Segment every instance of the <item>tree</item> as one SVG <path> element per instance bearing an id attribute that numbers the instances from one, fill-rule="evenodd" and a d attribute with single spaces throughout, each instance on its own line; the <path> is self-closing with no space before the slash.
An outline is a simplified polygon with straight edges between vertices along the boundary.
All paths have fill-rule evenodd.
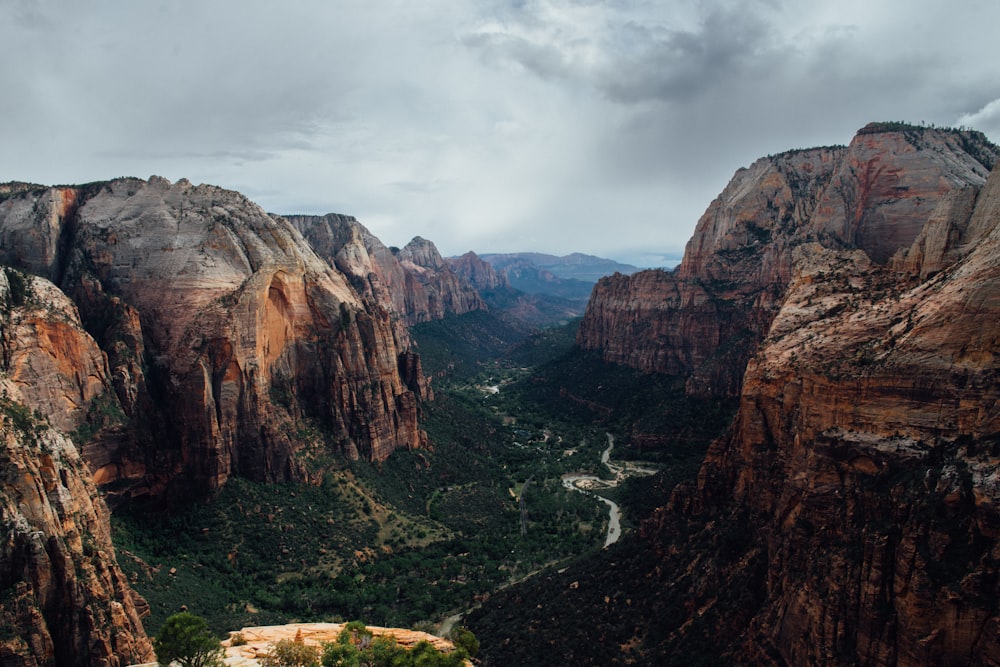
<path id="1" fill-rule="evenodd" d="M 224 650 L 219 639 L 210 632 L 204 619 L 185 611 L 169 617 L 153 640 L 153 645 L 159 665 L 166 667 L 172 662 L 176 662 L 183 667 L 221 667 L 223 663 Z"/>
<path id="2" fill-rule="evenodd" d="M 456 647 L 465 651 L 470 658 L 475 658 L 478 653 L 480 646 L 480 642 L 473 632 L 464 627 L 456 626 L 449 633 L 449 638 Z"/>

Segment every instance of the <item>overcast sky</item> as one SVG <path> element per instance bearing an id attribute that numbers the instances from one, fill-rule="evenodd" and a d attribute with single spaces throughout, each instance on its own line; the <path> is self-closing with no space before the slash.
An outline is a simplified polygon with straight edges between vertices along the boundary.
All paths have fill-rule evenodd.
<path id="1" fill-rule="evenodd" d="M 275 213 L 344 213 L 354 215 L 387 245 L 403 245 L 416 234 L 434 241 L 442 253 L 536 251 L 563 254 L 580 251 L 645 266 L 669 266 L 681 252 L 700 215 L 737 169 L 766 154 L 816 145 L 845 144 L 869 120 L 894 120 L 971 126 L 1000 141 L 1000 69 L 996 50 L 1000 4 L 994 0 L 802 0 L 748 2 L 659 0 L 407 0 L 403 1 L 271 0 L 0 0 L 0 179 L 55 184 L 154 174 L 233 188 Z"/>

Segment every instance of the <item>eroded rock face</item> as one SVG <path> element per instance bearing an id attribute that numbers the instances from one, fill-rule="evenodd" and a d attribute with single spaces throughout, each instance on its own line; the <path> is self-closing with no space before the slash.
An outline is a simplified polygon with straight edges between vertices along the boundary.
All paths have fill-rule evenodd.
<path id="1" fill-rule="evenodd" d="M 605 359 L 649 371 L 687 375 L 689 394 L 700 396 L 737 396 L 745 367 L 781 306 L 793 272 L 793 250 L 800 245 L 815 242 L 832 249 L 863 249 L 874 262 L 925 276 L 944 267 L 983 230 L 970 222 L 972 207 L 999 152 L 979 133 L 912 128 L 900 130 L 872 124 L 861 131 L 849 147 L 795 151 L 762 159 L 738 173 L 700 219 L 681 264 L 674 272 L 655 271 L 604 279 L 596 285 L 578 336 L 580 346 L 601 351 Z"/>
<path id="2" fill-rule="evenodd" d="M 683 489 L 643 529 L 675 576 L 672 592 L 688 606 L 687 618 L 712 619 L 701 631 L 734 638 L 724 652 L 735 663 L 761 665 L 959 665 L 1000 663 L 998 599 L 1000 592 L 1000 356 L 1000 215 L 1000 171 L 994 171 L 966 220 L 931 261 L 933 269 L 906 263 L 906 258 L 928 258 L 930 232 L 909 230 L 908 245 L 884 266 L 862 249 L 838 250 L 808 242 L 793 249 L 791 280 L 768 334 L 747 368 L 738 413 L 731 433 L 711 446 L 696 487 Z M 677 622 L 670 640 L 681 643 L 694 626 Z M 938 225 L 941 216 L 929 210 L 927 224 Z"/>
<path id="3" fill-rule="evenodd" d="M 416 237 L 401 250 L 394 251 L 386 247 L 353 217 L 329 214 L 325 216 L 287 216 L 289 220 L 315 248 L 318 254 L 346 275 L 359 292 L 377 302 L 390 304 L 393 311 L 406 326 L 487 308 L 475 287 L 456 273 L 441 256 L 432 242 Z"/>
<path id="4" fill-rule="evenodd" d="M 91 473 L 71 441 L 60 430 L 71 430 L 86 422 L 87 406 L 111 391 L 101 350 L 80 325 L 75 308 L 57 288 L 44 279 L 18 275 L 11 282 L 27 281 L 27 292 L 13 299 L 7 271 L 0 271 L 0 292 L 3 359 L 0 386 L 0 509 L 4 529 L 0 549 L 0 623 L 6 631 L 0 641 L 0 662 L 6 665 L 123 665 L 151 660 L 153 655 L 139 616 L 146 603 L 131 589 L 117 563 L 111 541 L 108 511 L 92 480 Z M 12 292 L 18 294 L 24 286 L 18 283 Z"/>
<path id="5" fill-rule="evenodd" d="M 121 179 L 74 190 L 27 189 L 0 202 L 0 259 L 37 271 L 53 280 L 77 302 L 82 320 L 106 353 L 115 406 L 131 418 L 126 426 L 101 430 L 83 449 L 100 483 L 125 488 L 128 493 L 160 495 L 168 490 L 205 492 L 218 487 L 234 472 L 259 480 L 306 479 L 310 475 L 304 461 L 329 444 L 293 438 L 298 420 L 311 418 L 323 426 L 341 452 L 380 461 L 396 448 L 420 446 L 425 438 L 416 424 L 422 381 L 404 329 L 394 324 L 388 305 L 361 296 L 345 275 L 322 260 L 286 220 L 270 216 L 235 192 L 154 177 L 148 181 Z M 32 227 L 30 211 L 39 211 Z"/>

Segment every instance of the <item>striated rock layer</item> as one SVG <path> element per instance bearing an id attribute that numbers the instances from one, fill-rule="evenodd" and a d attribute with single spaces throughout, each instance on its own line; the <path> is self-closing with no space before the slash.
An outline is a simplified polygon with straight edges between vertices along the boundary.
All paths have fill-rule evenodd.
<path id="1" fill-rule="evenodd" d="M 353 217 L 333 214 L 322 216 L 295 215 L 286 217 L 315 248 L 317 253 L 349 278 L 359 293 L 378 303 L 388 303 L 406 326 L 487 308 L 475 287 L 456 273 L 442 257 L 432 242 L 416 237 L 401 250 L 392 250 L 385 246 Z"/>
<path id="2" fill-rule="evenodd" d="M 729 662 L 752 665 L 1000 665 L 1000 327 L 1000 168 L 971 194 L 949 189 L 936 203 L 928 197 L 905 206 L 923 208 L 924 224 L 902 229 L 889 202 L 848 244 L 843 228 L 826 227 L 837 243 L 805 242 L 790 250 L 791 271 L 778 310 L 746 370 L 737 417 L 729 434 L 712 445 L 695 486 L 680 488 L 643 528 L 671 576 L 661 591 L 671 609 L 659 630 L 666 646 L 696 645 L 713 637 L 726 637 L 720 649 Z M 889 253 L 884 243 L 895 234 L 902 247 Z M 876 134 L 862 134 L 862 143 L 891 141 Z M 900 172 L 897 182 L 914 183 L 914 178 Z"/>
<path id="3" fill-rule="evenodd" d="M 0 663 L 13 666 L 60 665 L 124 665 L 152 659 L 152 649 L 140 622 L 147 605 L 129 586 L 117 563 L 111 540 L 108 508 L 99 496 L 89 470 L 71 441 L 59 431 L 77 424 L 88 403 L 110 387 L 107 368 L 98 346 L 82 328 L 74 306 L 49 281 L 0 270 L 0 344 L 3 354 L 0 381 L 0 513 L 4 529 L 0 543 L 0 625 Z"/>
<path id="4" fill-rule="evenodd" d="M 969 214 L 999 152 L 981 133 L 873 124 L 861 130 L 849 146 L 794 151 L 757 160 L 750 168 L 739 170 L 697 224 L 681 264 L 672 273 L 657 270 L 603 278 L 595 287 L 577 339 L 584 349 L 600 350 L 605 359 L 647 371 L 687 376 L 689 394 L 702 396 L 738 396 L 745 367 L 780 309 L 793 272 L 793 249 L 808 242 L 834 249 L 861 249 L 877 264 L 890 265 L 926 276 L 951 262 L 979 231 L 968 225 Z"/>
<path id="5" fill-rule="evenodd" d="M 154 177 L 147 181 L 124 179 L 75 188 L 22 187 L 0 202 L 0 261 L 50 279 L 75 300 L 82 321 L 107 357 L 108 377 L 91 382 L 63 427 L 90 426 L 82 448 L 98 483 L 131 495 L 211 491 L 235 473 L 259 480 L 308 479 L 315 458 L 328 448 L 378 461 L 398 447 L 419 447 L 425 439 L 417 424 L 418 403 L 425 385 L 404 329 L 394 325 L 389 304 L 362 296 L 346 276 L 321 259 L 285 219 L 270 216 L 236 192 Z M 302 419 L 321 425 L 327 441 L 294 436 Z M 105 419 L 107 412 L 121 412 L 120 420 Z"/>

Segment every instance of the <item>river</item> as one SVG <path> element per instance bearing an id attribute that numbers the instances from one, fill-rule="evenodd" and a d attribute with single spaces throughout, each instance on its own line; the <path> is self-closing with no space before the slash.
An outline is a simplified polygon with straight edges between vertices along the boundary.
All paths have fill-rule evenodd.
<path id="1" fill-rule="evenodd" d="M 613 479 L 609 480 L 602 479 L 594 475 L 579 473 L 571 473 L 563 476 L 562 480 L 564 487 L 590 495 L 605 503 L 609 506 L 609 519 L 608 530 L 604 545 L 605 548 L 618 541 L 621 536 L 621 510 L 617 503 L 596 493 L 596 490 L 616 487 L 625 479 L 632 476 L 655 474 L 655 470 L 639 467 L 629 463 L 612 463 L 610 457 L 614 444 L 614 436 L 607 433 L 608 445 L 601 455 L 601 462 L 613 475 Z"/>

